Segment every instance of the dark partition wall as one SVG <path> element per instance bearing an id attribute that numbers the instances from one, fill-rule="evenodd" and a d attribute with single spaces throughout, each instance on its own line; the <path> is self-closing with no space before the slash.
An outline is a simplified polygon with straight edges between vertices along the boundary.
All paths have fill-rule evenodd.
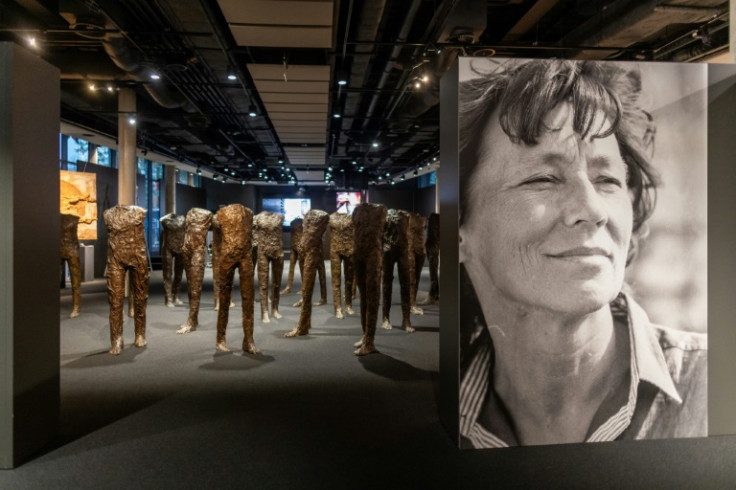
<path id="1" fill-rule="evenodd" d="M 207 209 L 207 195 L 205 190 L 201 188 L 197 188 L 181 184 L 176 184 L 176 202 L 177 214 L 184 215 L 191 209 L 195 207 L 203 208 Z"/>

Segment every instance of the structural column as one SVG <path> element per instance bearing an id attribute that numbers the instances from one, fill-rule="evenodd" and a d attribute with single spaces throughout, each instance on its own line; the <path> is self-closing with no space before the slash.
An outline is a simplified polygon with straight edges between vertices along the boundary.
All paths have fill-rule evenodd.
<path id="1" fill-rule="evenodd" d="M 165 165 L 164 169 L 165 173 L 165 214 L 176 213 L 176 167 L 173 165 Z"/>
<path id="2" fill-rule="evenodd" d="M 0 330 L 0 468 L 12 468 L 27 459 L 55 436 L 58 426 L 60 392 L 59 289 L 58 275 L 60 259 L 59 157 L 60 85 L 59 70 L 41 59 L 37 54 L 12 43 L 0 43 L 0 180 Z"/>
<path id="3" fill-rule="evenodd" d="M 131 119 L 136 117 L 136 97 L 133 88 L 121 88 L 118 93 L 118 150 L 119 154 L 118 171 L 118 204 L 125 205 L 135 205 L 136 169 L 136 123 L 131 123 Z"/>

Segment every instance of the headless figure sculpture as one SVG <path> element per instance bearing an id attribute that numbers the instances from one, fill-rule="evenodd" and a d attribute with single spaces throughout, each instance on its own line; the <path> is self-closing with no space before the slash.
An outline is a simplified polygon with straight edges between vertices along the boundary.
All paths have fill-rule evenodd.
<path id="1" fill-rule="evenodd" d="M 345 286 L 345 313 L 353 315 L 352 302 L 355 290 L 355 284 L 353 268 L 354 236 L 354 228 L 351 215 L 334 213 L 329 217 L 330 235 L 330 252 L 332 285 L 335 316 L 340 319 L 344 317 L 343 313 L 341 295 L 341 264 L 344 264 Z"/>
<path id="2" fill-rule="evenodd" d="M 300 277 L 303 277 L 302 264 L 299 258 L 299 245 L 303 231 L 303 221 L 301 218 L 293 219 L 290 225 L 291 231 L 291 238 L 290 261 L 286 287 L 281 292 L 282 295 L 291 293 L 293 283 L 295 267 L 298 262 L 299 265 Z"/>
<path id="3" fill-rule="evenodd" d="M 326 271 L 324 260 L 324 254 L 321 245 L 318 251 L 318 257 L 316 266 L 320 285 L 320 300 L 312 304 L 315 306 L 320 306 L 326 304 L 327 300 Z M 300 238 L 297 242 L 299 266 L 300 272 L 302 279 L 302 289 L 304 288 L 305 272 L 303 259 L 304 255 L 304 250 L 302 245 L 303 241 Z M 302 307 L 304 295 L 301 295 L 299 301 L 292 306 L 296 307 Z M 311 301 L 311 292 L 308 298 Z"/>
<path id="4" fill-rule="evenodd" d="M 182 252 L 185 236 L 185 217 L 183 216 L 170 213 L 160 219 L 163 230 L 161 247 L 163 276 L 165 296 L 165 303 L 167 307 L 172 307 L 183 304 L 178 297 L 184 266 Z M 173 285 L 172 282 L 172 271 L 173 273 Z"/>
<path id="5" fill-rule="evenodd" d="M 433 213 L 429 216 L 427 229 L 426 250 L 429 262 L 430 282 L 430 290 L 425 304 L 437 304 L 439 301 L 439 276 L 438 271 L 439 265 L 440 245 L 439 241 L 440 225 L 440 214 Z"/>
<path id="6" fill-rule="evenodd" d="M 74 215 L 66 214 L 61 214 L 60 254 L 62 275 L 63 272 L 64 261 L 67 261 L 70 273 L 72 293 L 72 302 L 73 308 L 68 318 L 74 318 L 80 315 L 81 301 L 81 269 L 79 253 L 78 227 L 79 217 Z"/>
<path id="7" fill-rule="evenodd" d="M 253 215 L 251 210 L 239 204 L 232 204 L 222 208 L 215 214 L 220 226 L 222 237 L 218 267 L 215 273 L 218 277 L 220 307 L 218 311 L 217 326 L 216 349 L 225 352 L 230 351 L 226 343 L 226 329 L 228 321 L 229 309 L 235 270 L 239 273 L 242 304 L 242 323 L 244 334 L 242 346 L 243 351 L 252 354 L 256 354 L 260 352 L 255 346 L 253 337 L 254 327 L 254 288 L 252 250 L 252 231 Z"/>
<path id="8" fill-rule="evenodd" d="M 387 330 L 393 329 L 389 317 L 392 300 L 392 289 L 394 264 L 398 264 L 398 271 L 400 287 L 402 318 L 402 327 L 409 333 L 415 332 L 410 322 L 410 280 L 411 261 L 412 257 L 409 252 L 408 234 L 409 220 L 409 213 L 405 211 L 390 209 L 387 214 L 386 224 L 384 229 L 383 244 L 383 318 L 382 327 Z"/>
<path id="9" fill-rule="evenodd" d="M 353 257 L 357 287 L 360 293 L 360 310 L 361 324 L 363 335 L 360 341 L 353 345 L 358 348 L 354 353 L 359 356 L 377 352 L 374 342 L 381 289 L 381 276 L 383 256 L 381 243 L 387 213 L 386 207 L 380 204 L 362 203 L 355 207 L 352 217 L 355 231 L 354 236 L 354 252 Z"/>
<path id="10" fill-rule="evenodd" d="M 410 273 L 411 286 L 410 293 L 410 313 L 417 315 L 423 315 L 423 310 L 417 306 L 416 300 L 421 274 L 425 259 L 426 254 L 425 249 L 424 232 L 426 224 L 426 218 L 418 213 L 410 213 L 409 230 L 408 234 L 409 244 L 409 252 L 411 256 L 410 264 L 411 268 Z"/>
<path id="11" fill-rule="evenodd" d="M 280 214 L 263 211 L 254 217 L 253 221 L 254 227 L 253 234 L 258 237 L 258 246 L 257 253 L 259 290 L 260 294 L 261 316 L 263 323 L 269 323 L 269 262 L 271 266 L 271 316 L 276 319 L 282 318 L 278 311 L 280 295 L 280 289 L 284 262 L 282 228 L 284 216 Z"/>
<path id="12" fill-rule="evenodd" d="M 146 306 L 149 274 L 144 233 L 144 223 L 146 210 L 137 206 L 116 205 L 103 213 L 108 233 L 107 268 L 107 275 L 111 345 L 110 354 L 117 355 L 121 353 L 123 348 L 123 305 L 125 293 L 125 270 L 131 270 L 130 278 L 134 307 L 135 347 L 142 347 L 146 345 L 145 333 L 146 327 Z"/>
<path id="13" fill-rule="evenodd" d="M 176 332 L 180 334 L 185 334 L 195 330 L 198 325 L 198 316 L 204 275 L 206 248 L 206 237 L 212 221 L 212 212 L 201 208 L 193 208 L 186 214 L 185 227 L 185 237 L 182 252 L 188 287 L 189 311 L 187 322 Z"/>
<path id="14" fill-rule="evenodd" d="M 312 306 L 310 299 L 312 295 L 319 261 L 324 263 L 322 249 L 322 237 L 327 227 L 329 220 L 329 216 L 326 212 L 312 209 L 304 216 L 304 228 L 301 243 L 303 266 L 302 302 L 302 306 L 297 326 L 291 331 L 285 334 L 285 337 L 294 337 L 308 334 L 311 327 L 311 320 Z"/>

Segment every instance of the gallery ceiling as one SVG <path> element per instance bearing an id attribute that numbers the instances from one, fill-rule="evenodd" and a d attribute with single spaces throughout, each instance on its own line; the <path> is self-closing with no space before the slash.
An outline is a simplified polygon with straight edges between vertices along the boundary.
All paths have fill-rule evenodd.
<path id="1" fill-rule="evenodd" d="M 370 183 L 384 185 L 425 172 L 428 164 L 436 165 L 439 152 L 439 79 L 458 56 L 549 57 L 622 60 L 699 61 L 728 50 L 728 1 L 709 0 L 154 0 L 0 0 L 0 38 L 25 44 L 33 37 L 38 54 L 61 69 L 62 120 L 87 131 L 116 137 L 118 120 L 117 89 L 130 86 L 137 94 L 136 120 L 138 147 L 237 181 L 324 185 L 361 188 Z"/>

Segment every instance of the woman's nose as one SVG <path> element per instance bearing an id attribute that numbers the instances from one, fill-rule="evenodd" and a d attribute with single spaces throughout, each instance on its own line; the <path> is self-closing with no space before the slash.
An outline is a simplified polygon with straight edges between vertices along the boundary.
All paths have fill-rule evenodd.
<path id="1" fill-rule="evenodd" d="M 586 224 L 601 226 L 605 224 L 607 220 L 607 215 L 602 197 L 597 191 L 593 183 L 588 179 L 587 175 L 577 175 L 573 178 L 569 179 L 562 196 L 563 204 L 564 221 L 567 226 L 574 226 Z"/>

